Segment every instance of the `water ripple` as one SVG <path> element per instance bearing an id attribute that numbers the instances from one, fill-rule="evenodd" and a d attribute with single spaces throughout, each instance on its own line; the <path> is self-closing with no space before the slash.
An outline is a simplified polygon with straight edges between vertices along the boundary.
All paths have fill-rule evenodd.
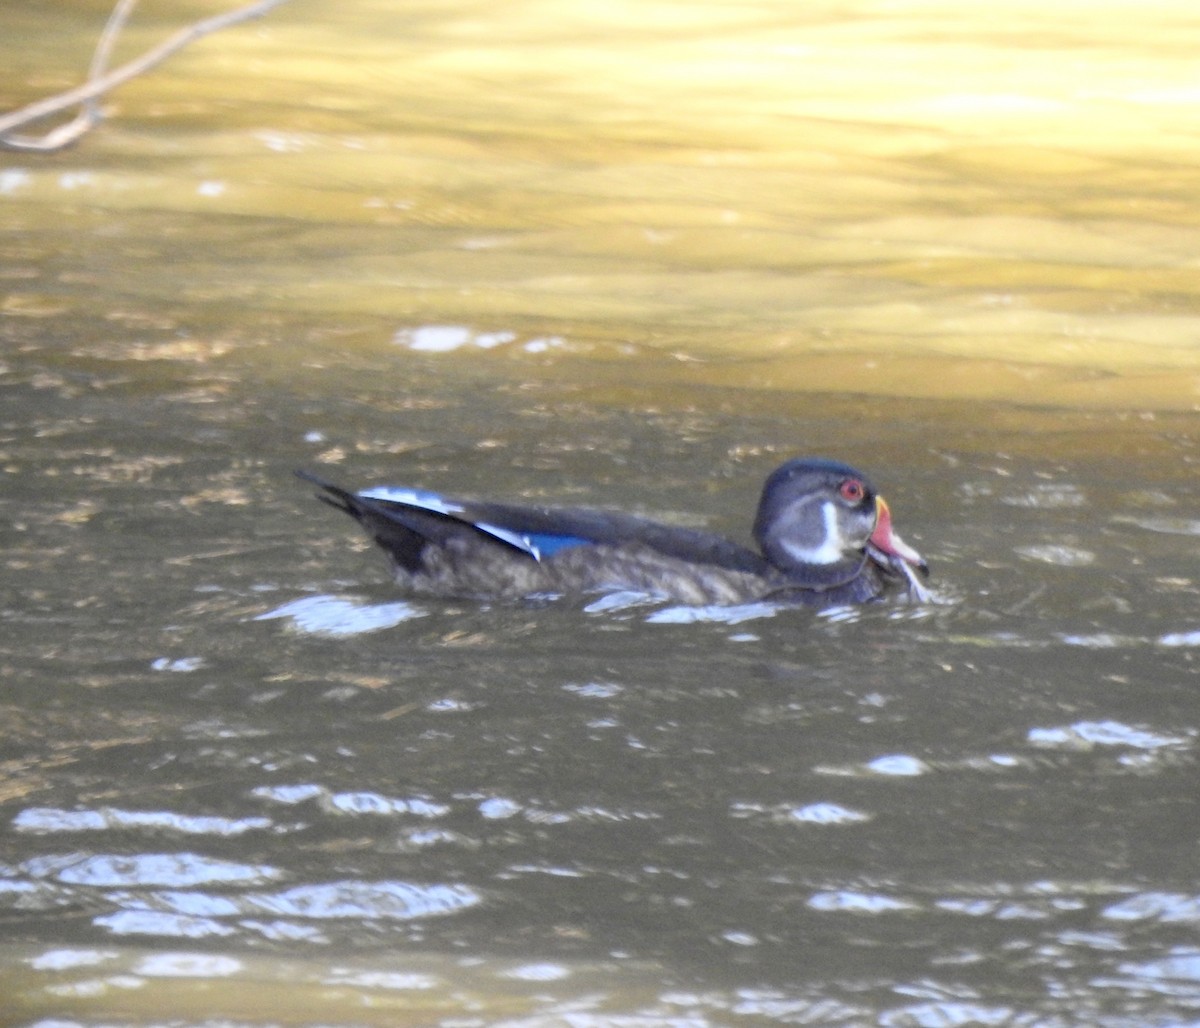
<path id="1" fill-rule="evenodd" d="M 221 837 L 237 836 L 249 831 L 271 828 L 271 819 L 263 817 L 228 818 L 215 816 L 199 816 L 185 815 L 170 811 L 128 811 L 115 808 L 70 811 L 54 808 L 29 808 L 20 812 L 13 820 L 13 826 L 17 831 L 35 834 L 139 828 L 163 829 L 182 834 L 209 835 Z"/>
<path id="2" fill-rule="evenodd" d="M 1160 534 L 1194 536 L 1200 535 L 1200 519 L 1169 516 L 1141 516 L 1120 515 L 1113 517 L 1113 521 L 1126 523 L 1145 530 Z"/>
<path id="3" fill-rule="evenodd" d="M 236 933 L 236 928 L 211 919 L 189 917 L 154 911 L 136 910 L 122 910 L 95 918 L 94 923 L 98 926 L 107 928 L 113 935 L 192 939 L 229 936 Z"/>
<path id="4" fill-rule="evenodd" d="M 746 621 L 772 617 L 776 616 L 782 609 L 780 605 L 764 602 L 729 606 L 714 605 L 708 606 L 672 606 L 655 612 L 644 619 L 651 624 L 682 624 L 705 623 L 738 624 Z"/>
<path id="5" fill-rule="evenodd" d="M 1111 920 L 1126 921 L 1155 921 L 1163 923 L 1179 923 L 1200 924 L 1200 896 L 1178 893 L 1156 892 L 1145 892 L 1128 898 L 1103 910 L 1101 916 Z"/>
<path id="6" fill-rule="evenodd" d="M 1146 750 L 1187 745 L 1191 743 L 1194 732 L 1183 735 L 1170 735 L 1132 727 L 1113 720 L 1096 722 L 1078 722 L 1068 726 L 1030 729 L 1026 738 L 1031 744 L 1044 747 L 1068 749 L 1089 749 L 1095 746 L 1122 746 Z"/>
<path id="7" fill-rule="evenodd" d="M 314 800 L 324 812 L 336 815 L 409 815 L 425 818 L 435 818 L 448 814 L 450 807 L 424 797 L 393 797 L 370 791 L 333 791 L 314 783 L 300 783 L 291 785 L 263 786 L 251 790 L 253 796 L 286 805 L 294 805 Z"/>
<path id="8" fill-rule="evenodd" d="M 52 877 L 65 884 L 102 887 L 159 886 L 181 887 L 212 884 L 241 885 L 266 882 L 280 878 L 283 872 L 270 866 L 250 864 L 221 860 L 194 853 L 178 853 L 107 854 L 54 856 L 34 858 L 22 866 L 33 878 Z"/>
<path id="9" fill-rule="evenodd" d="M 418 885 L 401 881 L 366 882 L 354 880 L 303 885 L 273 894 L 261 894 L 243 897 L 242 904 L 251 909 L 307 919 L 327 919 L 358 918 L 370 920 L 406 920 L 451 914 L 477 905 L 481 898 L 475 890 L 463 885 Z"/>
<path id="10" fill-rule="evenodd" d="M 393 627 L 406 621 L 425 616 L 427 612 L 410 603 L 402 601 L 379 604 L 365 604 L 334 596 L 322 595 L 294 600 L 270 611 L 257 615 L 253 620 L 289 619 L 296 630 L 312 635 L 340 637 L 361 634 Z"/>
<path id="11" fill-rule="evenodd" d="M 875 914 L 915 911 L 921 909 L 918 904 L 891 896 L 875 893 L 867 893 L 849 890 L 840 890 L 814 893 L 806 903 L 811 909 L 827 912 Z"/>

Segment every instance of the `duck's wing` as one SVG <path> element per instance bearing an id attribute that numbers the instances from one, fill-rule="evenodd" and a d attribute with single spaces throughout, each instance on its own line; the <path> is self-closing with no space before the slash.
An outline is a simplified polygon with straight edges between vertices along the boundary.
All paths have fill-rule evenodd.
<path id="1" fill-rule="evenodd" d="M 554 510 L 455 500 L 430 491 L 406 487 L 382 486 L 364 490 L 352 496 L 358 503 L 372 506 L 395 518 L 429 542 L 441 545 L 464 530 L 492 540 L 537 562 L 565 548 L 599 542 L 583 525 L 577 527 L 570 518 L 556 517 Z"/>
<path id="2" fill-rule="evenodd" d="M 486 540 L 508 549 L 517 557 L 534 557 L 522 540 L 502 531 L 498 534 L 476 524 L 453 503 L 432 493 L 408 489 L 383 489 L 354 493 L 303 470 L 296 470 L 297 476 L 316 485 L 321 490 L 317 498 L 354 518 L 377 544 L 388 553 L 396 566 L 414 573 L 420 570 L 422 554 L 427 546 L 447 546 L 454 539 Z"/>

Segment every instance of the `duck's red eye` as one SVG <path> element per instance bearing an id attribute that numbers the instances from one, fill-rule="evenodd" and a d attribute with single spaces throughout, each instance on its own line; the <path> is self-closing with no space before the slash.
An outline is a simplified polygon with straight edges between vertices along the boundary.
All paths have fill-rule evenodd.
<path id="1" fill-rule="evenodd" d="M 862 482 L 856 479 L 849 479 L 842 482 L 839 488 L 839 493 L 843 499 L 849 502 L 859 502 L 865 497 L 865 488 Z"/>

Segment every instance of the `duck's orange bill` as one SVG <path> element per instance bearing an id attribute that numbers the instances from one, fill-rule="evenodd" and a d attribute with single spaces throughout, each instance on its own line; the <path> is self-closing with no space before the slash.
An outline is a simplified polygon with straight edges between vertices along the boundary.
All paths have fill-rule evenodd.
<path id="1" fill-rule="evenodd" d="M 882 497 L 876 497 L 877 517 L 875 528 L 868 542 L 887 555 L 901 559 L 924 573 L 928 574 L 928 565 L 918 552 L 902 540 L 898 534 L 893 530 L 890 509 Z"/>

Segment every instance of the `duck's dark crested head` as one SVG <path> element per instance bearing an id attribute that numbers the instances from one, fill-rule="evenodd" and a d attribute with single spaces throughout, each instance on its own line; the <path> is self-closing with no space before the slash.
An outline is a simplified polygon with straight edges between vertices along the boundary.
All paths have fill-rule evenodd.
<path id="1" fill-rule="evenodd" d="M 902 561 L 924 570 L 923 559 L 893 532 L 889 508 L 863 473 L 841 462 L 826 459 L 805 458 L 788 461 L 769 476 L 763 490 L 753 531 L 767 561 L 803 586 L 824 589 L 846 583 L 858 575 L 867 560 L 883 555 L 883 564 Z"/>

